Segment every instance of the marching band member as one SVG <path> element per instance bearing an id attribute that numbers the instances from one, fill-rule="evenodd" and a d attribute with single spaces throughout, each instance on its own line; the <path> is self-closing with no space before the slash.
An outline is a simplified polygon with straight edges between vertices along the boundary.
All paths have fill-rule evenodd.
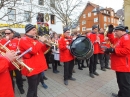
<path id="1" fill-rule="evenodd" d="M 5 32 L 5 39 L 4 37 L 1 41 L 0 39 L 0 43 L 4 44 L 8 41 L 10 40 L 10 42 L 7 46 L 7 47 L 9 50 L 13 50 L 17 52 L 18 50 L 19 52 L 18 47 L 19 38 L 16 37 L 16 32 L 15 32 L 11 29 L 6 29 Z M 16 75 L 16 83 L 19 90 L 21 94 L 24 94 L 25 90 L 24 92 L 23 85 L 23 81 L 21 73 L 19 70 L 16 70 L 16 69 L 12 64 L 9 69 L 10 70 L 10 74 L 12 79 L 13 89 L 15 86 L 15 84 L 13 80 L 13 70 L 17 71 L 15 73 Z M 14 36 L 15 34 L 15 38 Z"/>
<path id="2" fill-rule="evenodd" d="M 99 52 L 99 54 L 98 54 L 101 67 L 102 72 L 103 71 L 106 71 L 104 63 L 104 53 L 101 47 L 103 44 L 104 46 L 104 41 L 105 43 L 104 38 L 104 32 L 103 28 L 100 28 L 99 34 L 98 34 L 100 39 Z"/>
<path id="3" fill-rule="evenodd" d="M 109 64 L 110 54 L 108 54 L 104 53 L 105 68 L 108 69 L 110 69 Z M 104 41 L 107 43 L 103 44 L 108 48 L 112 47 L 111 46 L 110 42 L 108 38 L 109 37 L 104 37 Z"/>
<path id="4" fill-rule="evenodd" d="M 52 65 L 53 69 L 53 73 L 59 73 L 59 71 L 57 69 L 59 58 L 59 50 L 58 45 L 53 45 L 52 48 L 52 54 L 53 58 L 52 61 L 53 59 Z M 57 44 L 58 44 L 55 38 L 53 37 L 52 36 L 52 41 Z"/>
<path id="5" fill-rule="evenodd" d="M 28 86 L 27 97 L 37 97 L 37 89 L 40 79 L 41 75 L 41 71 L 42 72 L 47 69 L 47 66 L 45 58 L 43 53 L 48 49 L 48 45 L 47 47 L 46 45 L 42 43 L 43 41 L 44 43 L 45 39 L 46 38 L 40 37 L 39 38 L 42 42 L 40 42 L 40 41 L 36 39 L 37 31 L 34 25 L 30 24 L 27 24 L 25 27 L 25 36 L 20 39 L 19 46 L 21 53 L 25 51 L 29 48 L 32 47 L 32 51 L 31 51 L 23 56 L 23 60 L 25 64 L 26 64 L 30 67 L 33 68 L 33 71 L 29 73 L 27 69 L 25 68 L 22 69 L 22 74 L 26 76 L 28 81 Z"/>
<path id="6" fill-rule="evenodd" d="M 7 51 L 3 57 L 0 53 L 0 65 L 1 63 L 0 68 L 0 97 L 15 97 L 14 94 L 12 83 L 9 72 L 9 69 L 8 69 L 10 65 L 10 62 L 16 59 L 17 57 L 15 52 L 13 51 L 8 51 L 8 53 Z"/>
<path id="7" fill-rule="evenodd" d="M 60 57 L 60 61 L 63 62 L 64 62 L 64 84 L 67 85 L 68 85 L 68 80 L 71 80 L 75 81 L 76 79 L 72 77 L 72 72 L 74 65 L 74 57 L 70 52 L 70 48 L 69 44 L 70 44 L 72 39 L 70 39 L 70 30 L 68 28 L 64 28 L 63 33 L 64 31 L 63 36 L 60 37 L 59 41 L 59 45 Z"/>
<path id="8" fill-rule="evenodd" d="M 88 36 L 88 37 L 91 41 L 93 43 L 94 49 L 94 53 L 90 58 L 89 72 L 89 76 L 93 78 L 94 78 L 94 75 L 98 75 L 97 76 L 99 75 L 96 71 L 97 60 L 99 51 L 99 39 L 97 35 L 98 31 L 98 26 L 94 25 L 93 27 L 92 25 L 92 31 Z"/>
<path id="9" fill-rule="evenodd" d="M 105 53 L 112 53 L 110 54 L 111 58 L 111 68 L 116 72 L 116 76 L 119 89 L 118 94 L 118 95 L 113 94 L 112 93 L 113 97 L 130 97 L 130 44 L 129 46 L 130 40 L 130 35 L 126 33 L 126 30 L 124 26 L 120 25 L 114 28 L 113 26 L 114 25 L 109 25 L 108 34 L 109 39 L 112 44 L 114 44 L 114 45 L 113 49 L 112 47 L 105 49 Z M 113 30 L 114 29 L 114 33 L 115 37 L 113 37 L 113 33 L 112 35 Z"/>

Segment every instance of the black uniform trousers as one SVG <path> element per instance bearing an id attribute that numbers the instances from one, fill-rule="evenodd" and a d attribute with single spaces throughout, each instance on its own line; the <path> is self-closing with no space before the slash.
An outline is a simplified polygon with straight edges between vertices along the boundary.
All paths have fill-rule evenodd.
<path id="1" fill-rule="evenodd" d="M 74 60 L 70 60 L 72 61 L 64 62 L 64 80 L 67 80 L 72 77 L 72 73 L 74 66 Z"/>
<path id="2" fill-rule="evenodd" d="M 41 75 L 41 73 L 27 77 L 28 81 L 28 88 L 27 97 L 37 97 L 37 88 L 40 81 Z"/>
<path id="3" fill-rule="evenodd" d="M 90 59 L 89 72 L 92 73 L 96 72 L 96 68 L 97 62 L 98 54 L 93 54 L 90 58 Z"/>
<path id="4" fill-rule="evenodd" d="M 105 68 L 104 59 L 104 53 L 99 53 L 98 55 L 101 67 L 102 68 L 100 69 Z"/>
<path id="5" fill-rule="evenodd" d="M 106 67 L 110 67 L 108 66 L 109 64 L 110 55 L 108 54 L 104 54 L 105 66 Z"/>
<path id="6" fill-rule="evenodd" d="M 116 72 L 117 81 L 119 89 L 118 93 L 118 97 L 130 97 L 130 72 Z"/>
<path id="7" fill-rule="evenodd" d="M 23 89 L 23 84 L 22 75 L 20 71 L 18 70 L 14 70 L 16 75 L 15 78 L 16 78 L 16 82 L 18 89 Z M 15 88 L 15 84 L 13 78 L 13 70 L 11 70 L 10 73 L 11 78 L 13 87 L 13 90 Z"/>

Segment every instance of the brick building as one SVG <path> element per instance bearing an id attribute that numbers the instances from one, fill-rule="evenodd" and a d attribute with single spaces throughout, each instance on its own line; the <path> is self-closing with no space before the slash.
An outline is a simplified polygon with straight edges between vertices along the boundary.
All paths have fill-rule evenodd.
<path id="1" fill-rule="evenodd" d="M 85 8 L 81 14 L 79 18 L 80 32 L 89 31 L 90 31 L 92 26 L 94 25 L 98 25 L 98 23 L 100 28 L 104 28 L 104 29 L 108 26 L 106 25 L 113 24 L 115 26 L 119 25 L 118 24 L 119 19 L 116 15 L 113 9 L 111 8 L 104 8 L 98 5 L 94 4 L 90 2 L 88 2 Z"/>

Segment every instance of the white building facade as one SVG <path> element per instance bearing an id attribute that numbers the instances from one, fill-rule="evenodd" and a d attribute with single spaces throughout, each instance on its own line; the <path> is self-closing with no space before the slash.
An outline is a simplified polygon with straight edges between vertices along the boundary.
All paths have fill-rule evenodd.
<path id="1" fill-rule="evenodd" d="M 3 29 L 5 27 L 9 27 L 16 31 L 20 33 L 25 33 L 25 25 L 29 23 L 34 24 L 32 25 L 36 25 L 40 22 L 37 20 L 38 14 L 38 13 L 42 15 L 42 23 L 48 23 L 49 25 L 49 30 L 50 28 L 54 31 L 59 34 L 63 32 L 63 25 L 61 21 L 53 14 L 50 13 L 49 10 L 46 9 L 46 6 L 44 0 L 17 0 L 16 4 L 14 5 L 16 6 L 11 6 L 10 7 L 11 3 L 6 6 L 1 8 L 0 11 L 0 29 Z"/>

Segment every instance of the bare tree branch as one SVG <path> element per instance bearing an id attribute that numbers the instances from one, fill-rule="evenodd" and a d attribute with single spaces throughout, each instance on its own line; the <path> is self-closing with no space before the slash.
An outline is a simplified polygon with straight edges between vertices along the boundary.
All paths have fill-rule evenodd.
<path id="1" fill-rule="evenodd" d="M 45 5 L 47 5 L 47 8 L 52 14 L 56 15 L 57 18 L 61 20 L 64 25 L 68 27 L 69 26 L 71 25 L 73 19 L 74 20 L 76 18 L 77 18 L 75 14 L 75 17 L 72 18 L 72 16 L 74 16 L 75 9 L 76 10 L 78 10 L 78 7 L 82 6 L 82 2 L 83 4 L 82 0 L 53 0 L 55 1 L 55 5 L 54 7 L 50 7 L 50 3 L 54 3 L 54 2 L 48 2 L 48 0 L 45 0 Z"/>

